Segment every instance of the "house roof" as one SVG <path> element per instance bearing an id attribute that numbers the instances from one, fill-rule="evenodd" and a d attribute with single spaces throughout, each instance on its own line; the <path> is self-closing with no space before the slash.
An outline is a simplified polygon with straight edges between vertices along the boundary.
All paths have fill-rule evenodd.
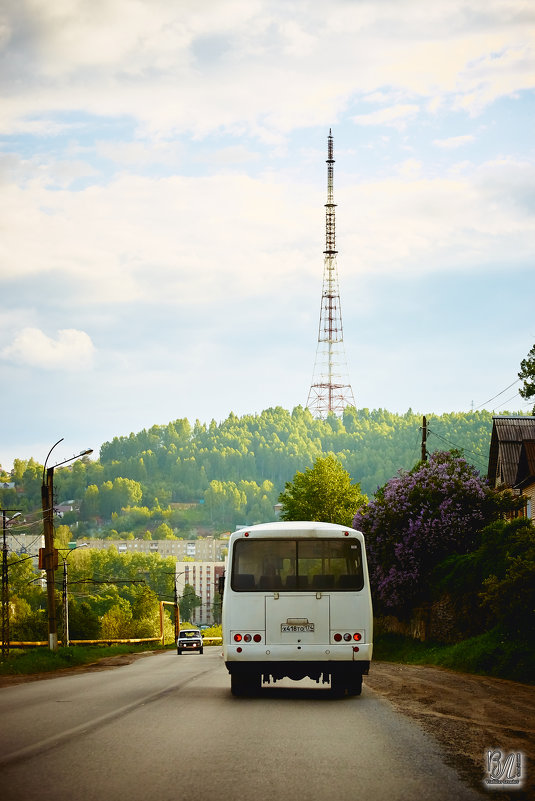
<path id="1" fill-rule="evenodd" d="M 515 487 L 518 483 L 519 466 L 524 442 L 535 442 L 535 416 L 500 416 L 493 418 L 493 424 L 489 456 L 488 479 L 491 487 L 498 487 L 502 486 Z M 530 446 L 525 452 L 522 464 L 526 463 L 526 469 L 530 469 L 532 450 Z"/>
<path id="2" fill-rule="evenodd" d="M 535 440 L 525 440 L 522 444 L 516 479 L 516 485 L 521 487 L 525 485 L 535 482 Z"/>

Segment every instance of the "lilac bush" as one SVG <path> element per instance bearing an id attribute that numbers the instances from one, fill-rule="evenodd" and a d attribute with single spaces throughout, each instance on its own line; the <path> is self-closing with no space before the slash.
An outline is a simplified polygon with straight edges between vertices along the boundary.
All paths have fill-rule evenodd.
<path id="1" fill-rule="evenodd" d="M 435 451 L 427 461 L 419 463 L 411 472 L 401 471 L 378 491 L 368 506 L 354 516 L 353 527 L 365 533 L 372 588 L 378 610 L 405 616 L 418 604 L 430 598 L 432 570 L 444 559 L 453 553 L 465 553 L 474 549 L 478 541 L 478 532 L 497 515 L 492 492 L 477 470 L 456 452 Z"/>

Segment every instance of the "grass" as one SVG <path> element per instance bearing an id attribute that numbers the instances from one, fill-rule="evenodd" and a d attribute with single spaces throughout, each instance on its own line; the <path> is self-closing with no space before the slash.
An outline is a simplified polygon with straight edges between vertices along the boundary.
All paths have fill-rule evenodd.
<path id="1" fill-rule="evenodd" d="M 394 634 L 378 634 L 374 640 L 374 659 L 408 664 L 435 665 L 462 672 L 493 676 L 531 684 L 535 683 L 533 666 L 535 662 L 535 644 L 506 638 L 499 630 L 494 630 L 453 645 L 420 641 Z M 61 647 L 55 653 L 44 647 L 24 650 L 12 650 L 7 658 L 0 660 L 0 675 L 28 675 L 88 664 L 104 657 L 150 650 L 160 650 L 162 646 L 158 643 L 144 644 L 138 643 L 106 646 L 72 646 L 68 648 Z M 174 649 L 174 644 L 166 647 Z"/>
<path id="2" fill-rule="evenodd" d="M 121 644 L 106 646 L 81 646 L 61 647 L 55 652 L 45 647 L 41 647 L 24 650 L 20 649 L 12 649 L 8 657 L 0 659 L 0 675 L 27 675 L 89 664 L 101 658 L 149 650 L 158 650 L 162 647 L 160 643 L 142 644 L 138 643 L 133 645 Z"/>
<path id="3" fill-rule="evenodd" d="M 401 662 L 407 664 L 436 665 L 461 672 L 492 676 L 530 684 L 534 683 L 535 643 L 509 639 L 498 630 L 494 630 L 452 645 L 414 640 L 395 634 L 381 634 L 374 638 L 374 658 L 380 661 Z"/>

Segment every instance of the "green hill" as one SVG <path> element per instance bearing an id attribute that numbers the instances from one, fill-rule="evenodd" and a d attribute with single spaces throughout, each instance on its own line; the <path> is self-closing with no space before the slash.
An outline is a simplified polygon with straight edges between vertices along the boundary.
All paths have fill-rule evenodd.
<path id="1" fill-rule="evenodd" d="M 312 465 L 318 456 L 332 451 L 368 497 L 401 469 L 409 469 L 420 459 L 422 417 L 410 411 L 400 416 L 384 410 L 346 409 L 342 418 L 314 419 L 309 411 L 298 406 L 291 412 L 276 406 L 256 415 L 237 416 L 231 413 L 223 422 L 206 424 L 180 419 L 103 443 L 98 461 L 81 460 L 55 473 L 57 502 L 76 499 L 80 510 L 65 516 L 64 523 L 76 522 L 78 535 L 98 531 L 102 537 L 111 534 L 143 536 L 148 531 L 155 537 L 184 536 L 198 529 L 227 530 L 237 523 L 273 519 L 273 507 L 286 482 L 292 479 L 296 472 Z M 493 413 L 483 411 L 428 416 L 428 451 L 460 449 L 482 475 L 486 474 Z M 11 480 L 16 482 L 15 490 L 2 490 L 0 500 L 5 507 L 25 505 L 28 512 L 39 508 L 42 468 L 37 462 L 16 460 Z"/>

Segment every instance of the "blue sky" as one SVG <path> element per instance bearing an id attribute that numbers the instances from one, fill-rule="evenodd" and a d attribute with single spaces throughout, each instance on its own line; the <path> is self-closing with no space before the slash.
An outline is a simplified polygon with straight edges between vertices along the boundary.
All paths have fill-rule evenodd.
<path id="1" fill-rule="evenodd" d="M 305 0 L 53 0 L 5 0 L 0 11 L 0 173 L 2 204 L 0 250 L 0 365 L 2 380 L 0 463 L 9 468 L 14 457 L 43 460 L 53 442 L 64 436 L 62 459 L 119 435 L 182 417 L 207 423 L 279 405 L 289 409 L 306 404 L 315 358 L 323 270 L 327 134 L 332 127 L 335 156 L 334 187 L 339 274 L 346 355 L 357 406 L 427 414 L 483 408 L 529 412 L 531 407 L 516 394 L 520 384 L 486 404 L 516 379 L 520 363 L 535 342 L 534 285 L 535 225 L 535 7 L 524 0 L 433 0 L 332 0 L 327 4 Z"/>

